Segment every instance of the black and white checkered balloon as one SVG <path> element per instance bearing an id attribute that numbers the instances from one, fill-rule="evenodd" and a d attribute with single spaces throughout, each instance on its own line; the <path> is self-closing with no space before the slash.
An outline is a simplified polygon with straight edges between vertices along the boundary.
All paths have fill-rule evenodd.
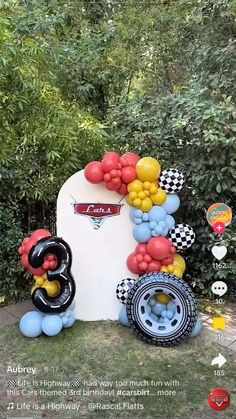
<path id="1" fill-rule="evenodd" d="M 182 173 L 176 169 L 171 168 L 163 171 L 160 176 L 159 182 L 159 186 L 168 193 L 175 193 L 179 192 L 182 188 L 184 183 L 184 177 Z"/>
<path id="2" fill-rule="evenodd" d="M 122 304 L 126 304 L 129 290 L 134 285 L 135 281 L 134 279 L 128 278 L 126 279 L 124 279 L 119 282 L 116 289 L 116 295 L 118 299 Z"/>
<path id="3" fill-rule="evenodd" d="M 195 234 L 192 228 L 192 227 L 187 224 L 176 224 L 169 232 L 169 238 L 171 239 L 173 246 L 180 250 L 185 250 L 191 247 L 195 240 Z"/>

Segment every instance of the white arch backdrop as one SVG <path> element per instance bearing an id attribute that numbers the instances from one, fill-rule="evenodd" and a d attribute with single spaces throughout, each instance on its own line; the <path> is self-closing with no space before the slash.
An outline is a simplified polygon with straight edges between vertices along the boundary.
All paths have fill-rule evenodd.
<path id="1" fill-rule="evenodd" d="M 76 282 L 75 313 L 77 319 L 89 321 L 104 320 L 108 319 L 117 320 L 121 306 L 116 297 L 116 285 L 122 278 L 135 277 L 126 266 L 126 258 L 135 248 L 137 244 L 132 235 L 133 225 L 129 217 L 130 206 L 126 202 L 126 200 L 116 193 L 109 191 L 102 185 L 92 185 L 85 179 L 83 169 L 70 177 L 64 184 L 59 193 L 57 203 L 57 235 L 65 240 L 71 247 L 73 259 L 72 264 L 72 274 Z"/>

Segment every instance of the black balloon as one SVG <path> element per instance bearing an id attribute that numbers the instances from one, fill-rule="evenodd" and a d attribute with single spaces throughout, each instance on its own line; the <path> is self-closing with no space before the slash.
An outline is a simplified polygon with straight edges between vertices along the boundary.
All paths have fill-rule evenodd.
<path id="1" fill-rule="evenodd" d="M 28 258 L 29 262 L 32 267 L 37 268 L 43 264 L 45 257 L 51 254 L 55 255 L 57 259 L 57 267 L 53 270 L 48 270 L 47 275 L 49 281 L 57 280 L 60 284 L 60 292 L 58 296 L 54 297 L 49 297 L 45 288 L 36 288 L 32 295 L 33 304 L 43 313 L 60 313 L 65 311 L 69 306 L 71 304 L 74 297 L 76 288 L 75 286 L 75 282 L 70 272 L 72 257 L 71 251 L 69 245 L 62 239 L 58 237 L 50 237 L 39 240 L 30 250 Z"/>

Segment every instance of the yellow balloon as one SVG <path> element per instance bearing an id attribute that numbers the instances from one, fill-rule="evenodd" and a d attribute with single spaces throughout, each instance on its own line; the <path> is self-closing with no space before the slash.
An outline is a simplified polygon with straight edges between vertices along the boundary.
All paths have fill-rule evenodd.
<path id="1" fill-rule="evenodd" d="M 135 198 L 133 201 L 133 205 L 138 208 L 140 208 L 142 203 L 142 200 L 139 198 Z"/>
<path id="2" fill-rule="evenodd" d="M 158 188 L 156 193 L 151 195 L 150 196 L 151 201 L 152 199 L 153 204 L 158 205 L 162 205 L 165 201 L 167 196 L 165 191 L 163 189 L 159 188 Z"/>
<path id="3" fill-rule="evenodd" d="M 151 209 L 153 205 L 153 204 L 150 198 L 148 197 L 147 197 L 143 199 L 141 203 L 140 209 L 144 212 L 149 212 Z"/>
<path id="4" fill-rule="evenodd" d="M 128 192 L 141 192 L 143 189 L 143 185 L 141 181 L 137 179 L 132 182 L 128 184 L 127 188 Z"/>
<path id="5" fill-rule="evenodd" d="M 173 264 L 181 268 L 182 271 L 184 272 L 186 268 L 186 264 L 184 258 L 180 255 L 176 253 L 174 256 L 174 260 Z"/>
<path id="6" fill-rule="evenodd" d="M 43 285 L 43 288 L 45 288 L 47 292 L 48 296 L 53 297 L 57 296 L 59 294 L 60 290 L 60 285 L 58 281 L 54 280 L 55 281 L 50 281 L 46 280 Z"/>
<path id="7" fill-rule="evenodd" d="M 163 265 L 162 266 L 160 270 L 161 272 L 165 272 L 168 273 L 168 271 L 167 266 Z"/>
<path id="8" fill-rule="evenodd" d="M 169 273 L 173 273 L 174 271 L 174 266 L 173 265 L 169 265 L 168 264 L 167 269 Z"/>
<path id="9" fill-rule="evenodd" d="M 157 294 L 156 293 L 155 298 L 158 302 L 165 304 L 168 304 L 171 300 L 171 299 L 168 295 L 164 294 Z"/>
<path id="10" fill-rule="evenodd" d="M 127 203 L 132 206 L 133 206 L 133 201 L 130 197 L 130 194 L 127 194 L 125 198 L 126 198 Z"/>
<path id="11" fill-rule="evenodd" d="M 159 162 L 155 159 L 151 157 L 144 157 L 137 162 L 136 167 L 136 172 L 138 179 L 144 182 L 148 181 L 152 182 L 156 181 L 159 177 L 161 169 Z"/>
<path id="12" fill-rule="evenodd" d="M 41 276 L 37 276 L 35 275 L 34 277 L 35 281 L 38 286 L 42 286 L 44 282 L 47 278 L 47 276 L 45 275 Z"/>
<path id="13" fill-rule="evenodd" d="M 175 266 L 174 269 L 173 274 L 178 277 L 181 278 L 182 278 L 184 272 L 183 271 L 179 266 Z"/>

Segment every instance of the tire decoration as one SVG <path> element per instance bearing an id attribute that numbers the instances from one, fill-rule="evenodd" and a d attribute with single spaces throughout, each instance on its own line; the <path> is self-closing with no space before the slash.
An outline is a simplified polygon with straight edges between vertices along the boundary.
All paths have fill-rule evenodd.
<path id="1" fill-rule="evenodd" d="M 189 338 L 193 330 L 197 320 L 197 313 L 195 297 L 191 289 L 188 284 L 176 277 L 165 273 L 152 273 L 141 276 L 129 291 L 126 305 L 128 319 L 132 327 L 140 338 L 146 342 L 154 345 L 165 346 L 173 346 L 179 344 Z M 166 295 L 171 301 L 167 304 L 159 303 L 151 304 L 157 294 Z M 172 306 L 172 310 L 165 309 L 169 306 Z"/>

